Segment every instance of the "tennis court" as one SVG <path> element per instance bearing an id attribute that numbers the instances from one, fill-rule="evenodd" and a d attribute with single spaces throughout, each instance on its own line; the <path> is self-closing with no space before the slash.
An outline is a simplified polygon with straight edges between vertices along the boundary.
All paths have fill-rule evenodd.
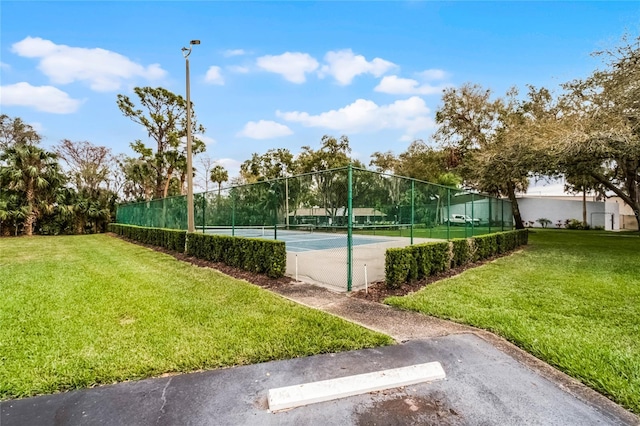
<path id="1" fill-rule="evenodd" d="M 285 242 L 287 253 L 287 266 L 286 275 L 300 281 L 316 284 L 338 291 L 346 291 L 348 280 L 348 241 L 346 230 L 337 228 L 318 228 L 310 226 L 268 227 L 260 226 L 246 227 L 206 227 L 204 231 L 211 234 L 241 236 L 255 238 L 276 239 Z M 370 283 L 384 280 L 385 258 L 386 249 L 394 247 L 404 247 L 412 243 L 409 238 L 397 237 L 361 235 L 352 234 L 352 290 L 364 289 Z M 414 244 L 441 240 L 421 238 L 414 238 Z"/>
<path id="2" fill-rule="evenodd" d="M 409 178 L 380 173 L 348 165 L 344 167 L 235 185 L 194 195 L 194 225 L 199 232 L 214 234 L 283 240 L 288 253 L 287 274 L 302 281 L 320 284 L 339 291 L 364 287 L 368 283 L 384 279 L 385 252 L 389 248 L 459 237 L 465 238 L 512 228 L 512 219 L 509 201 Z M 184 195 L 117 206 L 117 223 L 156 228 L 187 229 L 187 201 Z M 463 218 L 465 226 L 453 227 L 452 218 Z M 348 241 L 347 230 L 352 232 L 352 239 Z"/>

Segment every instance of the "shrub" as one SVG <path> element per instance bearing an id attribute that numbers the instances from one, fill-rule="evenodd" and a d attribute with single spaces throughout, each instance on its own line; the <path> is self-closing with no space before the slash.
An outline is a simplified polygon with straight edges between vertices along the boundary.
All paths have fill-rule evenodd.
<path id="1" fill-rule="evenodd" d="M 190 233 L 187 237 L 187 254 L 205 260 L 222 263 L 256 273 L 262 273 L 275 278 L 283 276 L 286 271 L 286 250 L 284 242 L 241 237 Z"/>
<path id="2" fill-rule="evenodd" d="M 586 230 L 590 229 L 590 227 L 587 223 L 586 226 L 582 221 L 575 219 L 569 219 L 565 221 L 565 228 L 567 229 L 582 230 Z"/>
<path id="3" fill-rule="evenodd" d="M 108 230 L 124 237 L 146 244 L 162 247 L 179 252 L 185 252 L 186 246 L 186 253 L 201 259 L 216 262 L 220 262 L 255 273 L 262 273 L 275 278 L 283 276 L 286 271 L 286 250 L 284 241 L 274 241 L 248 238 L 200 234 L 189 234 L 185 231 L 168 229 L 140 227 L 132 225 L 114 224 L 109 224 Z"/>
<path id="4" fill-rule="evenodd" d="M 497 238 L 496 234 L 488 234 L 486 235 L 472 237 L 476 248 L 474 261 L 476 261 L 488 258 L 498 253 Z"/>
<path id="5" fill-rule="evenodd" d="M 184 252 L 186 239 L 186 231 L 171 229 L 153 228 L 149 228 L 132 225 L 116 224 L 113 223 L 108 225 L 108 230 L 122 236 L 142 243 L 156 246 L 166 248 L 173 251 Z"/>
<path id="6" fill-rule="evenodd" d="M 455 239 L 451 241 L 452 252 L 451 255 L 451 267 L 455 267 L 462 266 L 468 263 L 472 260 L 472 256 L 470 244 L 468 239 Z"/>
<path id="7" fill-rule="evenodd" d="M 546 218 L 541 218 L 537 219 L 537 221 L 543 228 L 545 228 L 552 223 L 552 221 Z"/>
<path id="8" fill-rule="evenodd" d="M 412 252 L 404 248 L 391 248 L 385 251 L 385 273 L 386 285 L 390 288 L 399 288 L 404 283 L 410 281 L 410 272 L 412 268 L 412 263 L 416 265 L 416 259 Z"/>
<path id="9" fill-rule="evenodd" d="M 450 242 L 429 243 L 416 245 L 403 248 L 392 248 L 387 250 L 385 256 L 385 281 L 387 286 L 391 288 L 399 288 L 403 283 L 424 278 L 442 272 L 452 267 L 461 266 L 473 261 L 485 259 L 497 254 L 503 254 L 528 243 L 528 229 L 523 229 L 479 236 L 467 239 L 455 239 Z"/>

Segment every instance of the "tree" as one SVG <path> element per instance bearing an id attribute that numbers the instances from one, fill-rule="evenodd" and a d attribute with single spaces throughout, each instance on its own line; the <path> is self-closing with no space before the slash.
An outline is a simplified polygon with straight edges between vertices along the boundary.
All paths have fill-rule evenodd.
<path id="1" fill-rule="evenodd" d="M 447 172 L 446 168 L 445 155 L 444 150 L 439 150 L 427 145 L 423 140 L 414 140 L 405 151 L 398 156 L 399 163 L 397 169 L 397 174 L 429 182 L 436 182 L 443 173 Z"/>
<path id="2" fill-rule="evenodd" d="M 380 173 L 387 173 L 396 174 L 396 170 L 398 169 L 400 162 L 398 158 L 394 155 L 392 151 L 380 152 L 378 151 L 373 153 L 370 157 L 371 159 L 369 165 L 375 168 L 376 171 Z"/>
<path id="3" fill-rule="evenodd" d="M 5 166 L 0 167 L 0 182 L 6 196 L 13 194 L 19 194 L 24 202 L 15 210 L 20 211 L 22 207 L 27 211 L 24 220 L 24 233 L 29 236 L 33 235 L 34 228 L 36 221 L 42 214 L 51 209 L 55 201 L 55 191 L 64 181 L 64 177 L 60 171 L 56 155 L 51 152 L 46 151 L 34 145 L 18 143 L 0 153 L 0 161 L 4 162 Z"/>
<path id="4" fill-rule="evenodd" d="M 586 199 L 587 191 L 596 191 L 601 192 L 601 186 L 592 178 L 588 172 L 579 173 L 573 172 L 567 172 L 565 175 L 565 180 L 564 191 L 573 194 L 582 194 L 582 224 L 585 229 L 588 227 Z"/>
<path id="5" fill-rule="evenodd" d="M 149 162 L 142 159 L 123 156 L 117 159 L 118 168 L 123 177 L 124 177 L 122 187 L 123 198 L 127 200 L 143 201 L 153 199 L 155 182 L 154 171 Z"/>
<path id="6" fill-rule="evenodd" d="M 209 192 L 209 186 L 211 170 L 214 166 L 215 161 L 211 157 L 207 155 L 203 155 L 198 158 L 198 161 L 202 168 L 201 174 L 197 172 L 198 180 L 197 186 L 201 187 L 205 192 Z M 200 172 L 200 168 L 196 171 Z"/>
<path id="7" fill-rule="evenodd" d="M 36 145 L 40 143 L 41 137 L 31 125 L 25 123 L 18 117 L 12 118 L 5 114 L 0 114 L 0 152 L 16 145 Z"/>
<path id="8" fill-rule="evenodd" d="M 0 186 L 0 235 L 5 236 L 10 236 L 12 232 L 17 237 L 20 224 L 22 224 L 29 213 L 28 206 L 24 205 L 24 201 L 21 196 L 17 193 L 4 190 Z"/>
<path id="9" fill-rule="evenodd" d="M 566 91 L 558 101 L 563 113 L 559 119 L 543 123 L 539 126 L 542 134 L 546 131 L 548 148 L 558 159 L 557 166 L 559 171 L 571 174 L 572 170 L 579 169 L 591 179 L 618 196 L 633 209 L 636 219 L 640 226 L 640 84 L 640 36 L 629 42 L 626 36 L 620 47 L 596 53 L 607 58 L 609 62 L 604 70 L 596 70 L 588 78 L 567 83 L 563 86 Z"/>
<path id="10" fill-rule="evenodd" d="M 220 165 L 216 165 L 211 169 L 210 176 L 210 180 L 218 184 L 218 199 L 220 199 L 221 187 L 222 183 L 228 181 L 228 172 L 224 167 Z"/>
<path id="11" fill-rule="evenodd" d="M 240 168 L 240 173 L 244 181 L 249 183 L 258 181 L 275 179 L 293 175 L 296 170 L 296 165 L 293 154 L 287 149 L 280 148 L 278 149 L 269 149 L 266 153 L 262 154 L 253 153 L 251 159 L 244 161 Z"/>
<path id="12" fill-rule="evenodd" d="M 347 177 L 345 172 L 332 172 L 328 170 L 344 167 L 350 164 L 363 168 L 363 164 L 350 158 L 351 150 L 348 137 L 343 135 L 338 139 L 332 136 L 324 135 L 321 140 L 322 145 L 317 151 L 308 146 L 303 146 L 302 151 L 297 158 L 298 170 L 302 173 L 312 173 L 312 182 L 307 189 L 310 198 L 306 201 L 311 205 L 318 205 L 324 208 L 328 217 L 336 217 L 339 210 L 346 216 L 347 184 Z"/>
<path id="13" fill-rule="evenodd" d="M 139 155 L 139 160 L 147 164 L 145 174 L 149 173 L 154 186 L 150 190 L 144 189 L 145 194 L 151 193 L 154 198 L 166 197 L 169 191 L 171 180 L 176 178 L 182 190 L 187 173 L 194 173 L 186 170 L 186 101 L 182 97 L 163 88 L 137 87 L 133 89 L 144 111 L 136 106 L 129 97 L 122 94 L 118 94 L 117 105 L 124 115 L 145 128 L 149 136 L 155 143 L 155 150 L 146 146 L 142 141 L 138 140 L 131 144 L 132 149 Z M 205 128 L 197 123 L 193 108 L 191 108 L 191 130 L 193 134 L 204 134 Z M 193 138 L 193 155 L 205 151 L 205 144 L 197 138 Z M 139 183 L 145 187 L 148 183 L 146 177 Z"/>
<path id="14" fill-rule="evenodd" d="M 87 141 L 73 142 L 67 139 L 63 139 L 58 145 L 53 148 L 56 153 L 66 166 L 70 180 L 78 191 L 84 190 L 91 196 L 96 196 L 100 190 L 110 190 L 114 186 L 111 181 L 113 172 L 116 167 L 115 159 L 111 154 L 111 150 L 103 146 L 97 146 Z"/>
<path id="15" fill-rule="evenodd" d="M 494 195 L 506 195 L 510 200 L 516 228 L 523 229 L 524 225 L 519 210 L 516 192 L 526 190 L 530 170 L 534 167 L 530 163 L 536 159 L 527 133 L 522 130 L 528 124 L 523 105 L 516 99 L 517 91 L 513 89 L 507 93 L 506 98 L 491 99 L 491 91 L 484 89 L 477 85 L 466 84 L 458 89 L 454 88 L 446 89 L 443 95 L 443 104 L 436 113 L 436 122 L 440 125 L 433 138 L 451 151 L 459 164 L 456 169 L 463 177 L 466 185 Z"/>
<path id="16" fill-rule="evenodd" d="M 33 235 L 36 222 L 43 214 L 53 209 L 55 205 L 54 194 L 64 181 L 64 177 L 60 171 L 56 155 L 42 149 L 38 146 L 42 137 L 29 125 L 17 117 L 12 118 L 2 113 L 0 117 L 0 224 L 9 222 L 18 235 L 18 228 L 22 225 L 26 235 Z M 9 230 L 5 228 L 1 231 L 4 235 Z"/>
<path id="17" fill-rule="evenodd" d="M 348 137 L 344 135 L 337 139 L 334 136 L 324 135 L 321 140 L 322 145 L 320 149 L 316 151 L 309 146 L 303 146 L 297 161 L 300 172 L 305 173 L 313 172 L 332 169 L 346 166 L 351 163 L 354 163 L 350 156 L 351 150 L 349 143 Z"/>

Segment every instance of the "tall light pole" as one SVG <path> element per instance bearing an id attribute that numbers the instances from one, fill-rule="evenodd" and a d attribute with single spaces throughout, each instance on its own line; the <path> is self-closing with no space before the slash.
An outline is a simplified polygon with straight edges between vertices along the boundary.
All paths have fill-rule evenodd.
<path id="1" fill-rule="evenodd" d="M 195 232 L 194 207 L 193 182 L 192 151 L 191 117 L 190 84 L 189 56 L 193 45 L 199 45 L 201 40 L 191 40 L 188 48 L 183 46 L 182 52 L 186 62 L 186 78 L 187 128 L 187 217 L 187 231 L 191 233 Z"/>

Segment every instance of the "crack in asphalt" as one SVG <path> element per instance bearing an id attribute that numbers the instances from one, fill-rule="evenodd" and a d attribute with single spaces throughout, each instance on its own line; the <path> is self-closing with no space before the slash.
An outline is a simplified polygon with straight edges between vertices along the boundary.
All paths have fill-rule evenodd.
<path id="1" fill-rule="evenodd" d="M 165 412 L 164 409 L 166 405 L 167 401 L 166 396 L 166 392 L 173 378 L 172 376 L 167 382 L 163 389 L 161 397 L 162 404 L 160 408 L 160 413 L 156 421 L 156 425 L 158 423 Z"/>

